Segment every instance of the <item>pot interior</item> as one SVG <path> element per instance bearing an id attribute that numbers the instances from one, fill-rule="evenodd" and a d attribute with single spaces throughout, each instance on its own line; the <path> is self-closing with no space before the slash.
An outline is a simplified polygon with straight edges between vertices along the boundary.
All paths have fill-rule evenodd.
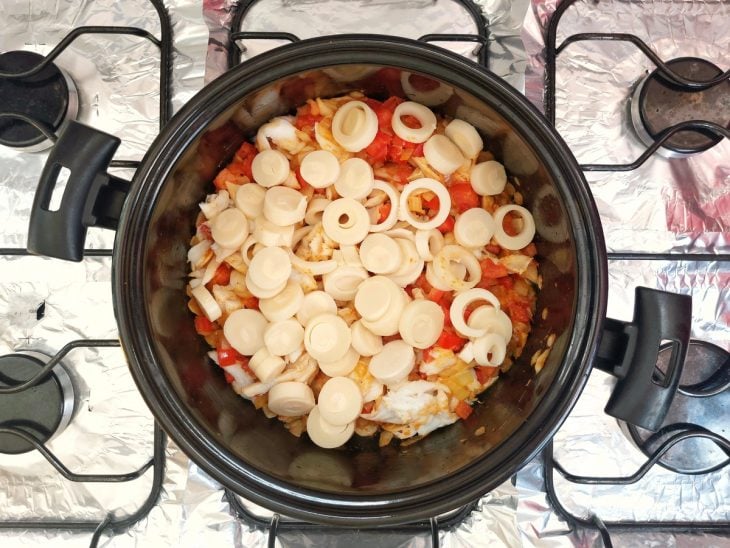
<path id="1" fill-rule="evenodd" d="M 531 336 L 521 358 L 482 397 L 469 419 L 436 431 L 413 445 L 378 447 L 377 438 L 354 438 L 344 449 L 320 450 L 305 437 L 295 438 L 275 419 L 268 419 L 228 387 L 221 370 L 206 358 L 207 346 L 195 332 L 185 293 L 187 270 L 186 255 L 200 201 L 213 189 L 211 180 L 245 138 L 250 138 L 259 126 L 274 116 L 291 113 L 309 98 L 335 96 L 353 90 L 363 90 L 369 96 L 381 99 L 393 94 L 406 98 L 401 79 L 419 82 L 397 67 L 355 64 L 291 73 L 243 95 L 200 123 L 190 144 L 179 156 L 155 199 L 144 244 L 144 296 L 149 306 L 145 317 L 152 334 L 152 350 L 161 370 L 155 381 L 169 385 L 187 415 L 179 417 L 178 430 L 195 430 L 196 436 L 211 439 L 222 459 L 225 477 L 250 474 L 335 496 L 394 493 L 421 487 L 477 464 L 483 473 L 504 474 L 505 446 L 514 452 L 544 441 L 542 426 L 560 394 L 560 385 L 572 383 L 581 366 L 565 359 L 572 338 L 577 294 L 577 250 L 574 237 L 575 213 L 569 213 L 569 185 L 554 166 L 547 166 L 537 133 L 517 128 L 497 99 L 480 98 L 442 77 L 424 71 L 418 75 L 429 79 L 428 88 L 438 85 L 443 97 L 428 96 L 434 111 L 471 122 L 482 134 L 486 148 L 516 177 L 527 208 L 534 214 L 537 226 L 536 242 L 542 280 Z M 545 346 L 549 336 L 555 342 L 542 370 L 536 375 L 530 359 Z M 513 471 L 522 463 L 509 461 L 508 469 Z M 489 81 L 484 81 L 485 92 L 489 97 Z M 424 99 L 411 91 L 411 100 Z"/>

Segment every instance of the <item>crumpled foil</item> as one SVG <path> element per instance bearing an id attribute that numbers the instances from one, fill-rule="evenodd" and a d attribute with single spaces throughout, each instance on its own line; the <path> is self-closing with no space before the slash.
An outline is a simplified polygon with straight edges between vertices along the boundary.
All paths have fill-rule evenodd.
<path id="1" fill-rule="evenodd" d="M 81 265 L 30 257 L 0 257 L 0 353 L 29 348 L 54 353 L 70 340 L 83 337 L 116 338 L 117 332 L 111 307 L 110 258 L 87 258 Z M 124 473 L 140 467 L 152 455 L 152 417 L 137 392 L 119 348 L 73 350 L 64 361 L 79 382 L 81 401 L 77 416 L 66 431 L 48 444 L 68 467 L 78 473 Z M 138 38 L 100 39 L 85 37 L 57 61 L 75 80 L 81 92 L 81 120 L 123 138 L 117 159 L 140 159 L 157 132 L 157 49 Z M 219 484 L 208 477 L 169 441 L 162 497 L 147 517 L 123 534 L 102 536 L 102 546 L 267 546 L 268 533 L 235 518 Z M 540 460 L 536 458 L 515 477 L 479 500 L 476 510 L 457 527 L 439 534 L 441 546 L 600 546 L 594 530 L 571 531 L 547 504 Z M 31 517 L 102 519 L 108 510 L 120 515 L 133 512 L 150 492 L 151 472 L 126 484 L 76 484 L 60 479 L 42 457 L 32 453 L 21 456 L 0 456 L 0 520 Z M 642 285 L 692 293 L 694 335 L 729 349 L 728 263 L 624 262 L 610 263 L 609 316 L 628 320 L 633 306 L 633 286 Z M 45 54 L 72 26 L 91 24 L 137 25 L 159 34 L 156 13 L 145 0 L 56 2 L 28 3 L 12 0 L 0 6 L 5 28 L 0 40 L 0 50 L 33 49 Z M 206 82 L 225 70 L 226 26 L 230 18 L 231 0 L 208 1 L 168 0 L 176 34 L 172 108 L 177 109 Z M 554 440 L 556 456 L 569 471 L 585 471 L 586 456 L 613 471 L 633 472 L 639 457 L 603 410 L 611 381 L 602 373 L 594 373 L 578 405 Z M 555 3 L 534 2 L 524 21 L 523 37 L 530 56 L 524 54 L 519 36 L 527 6 L 526 1 L 483 0 L 479 2 L 490 22 L 490 68 L 540 103 L 542 26 Z M 619 192 L 608 184 L 592 184 L 608 234 L 620 224 L 627 233 L 609 237 L 612 249 L 698 249 L 721 251 L 727 246 L 727 220 L 720 230 L 676 231 L 678 225 L 657 230 L 659 216 L 644 202 L 636 217 L 626 216 L 615 200 L 633 203 L 643 197 L 625 180 Z M 318 33 L 341 32 L 334 23 L 350 23 L 349 31 L 392 32 L 410 37 L 433 32 L 473 32 L 462 15 L 439 10 L 450 0 L 397 2 L 404 16 L 391 19 L 400 32 L 383 28 L 383 20 L 362 13 L 354 20 L 337 0 L 326 0 L 328 17 L 310 19 L 326 25 Z M 47 154 L 18 153 L 0 147 L 0 185 L 8 198 L 0 202 L 0 247 L 24 246 L 34 187 Z M 637 487 L 643 494 L 661 489 L 665 496 L 704 493 L 714 482 L 714 496 L 703 496 L 701 504 L 688 495 L 677 506 L 661 505 L 678 517 L 727 514 L 730 497 L 727 472 L 678 481 L 659 468 Z M 593 511 L 609 520 L 639 513 L 635 490 L 625 494 L 578 489 L 558 483 L 563 503 L 579 515 Z M 361 540 L 369 546 L 430 547 L 429 534 L 372 536 L 362 532 L 324 538 L 302 531 L 284 531 L 278 537 L 278 546 L 348 545 Z M 0 531 L 1 546 L 86 546 L 92 535 L 40 530 Z M 272 22 L 288 24 L 296 35 L 306 26 L 295 26 L 304 7 L 316 7 L 313 1 L 263 0 L 259 3 L 288 8 L 283 12 L 263 7 L 245 30 L 285 30 L 271 27 Z M 613 535 L 615 544 L 625 546 L 728 546 L 721 537 L 647 535 Z M 428 28 L 414 32 L 407 10 L 432 9 Z M 86 242 L 89 247 L 110 248 L 114 233 L 92 229 Z M 645 171 L 640 189 L 652 188 L 654 204 L 665 202 L 660 179 L 649 180 Z M 599 150 L 577 140 L 571 144 L 589 155 L 581 161 L 597 161 L 590 154 Z M 248 56 L 270 45 L 246 41 Z M 452 44 L 459 52 L 472 54 L 474 44 Z M 673 204 L 682 223 L 683 197 Z M 364 9 L 365 2 L 347 2 L 348 9 Z M 379 0 L 383 9 L 393 10 L 396 2 Z M 45 302 L 45 314 L 39 320 L 37 310 Z M 562 132 L 585 131 L 585 125 Z M 270 516 L 263 508 L 249 510 Z"/>

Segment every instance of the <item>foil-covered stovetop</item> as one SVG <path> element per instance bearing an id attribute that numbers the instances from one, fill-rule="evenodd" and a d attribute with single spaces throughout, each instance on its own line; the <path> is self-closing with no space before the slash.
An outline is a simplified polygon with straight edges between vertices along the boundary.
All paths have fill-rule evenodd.
<path id="1" fill-rule="evenodd" d="M 730 351 L 730 263 L 726 260 L 687 261 L 621 260 L 619 253 L 681 251 L 728 254 L 730 217 L 730 143 L 727 139 L 707 153 L 679 161 L 653 157 L 635 173 L 587 174 L 615 260 L 610 261 L 609 316 L 629 321 L 633 307 L 633 287 L 640 285 L 693 294 L 693 335 Z M 15 254 L 0 254 L 0 354 L 30 347 L 52 355 L 71 340 L 89 337 L 112 341 L 118 336 L 111 303 L 110 257 L 89 257 L 78 265 Z M 74 422 L 48 445 L 73 472 L 82 474 L 123 473 L 141 468 L 154 454 L 154 422 L 131 379 L 122 352 L 114 346 L 73 349 L 63 360 L 78 381 L 82 396 Z M 588 44 L 571 45 L 559 58 L 557 76 L 557 127 L 581 163 L 628 162 L 643 151 L 622 116 L 634 84 L 653 65 L 626 44 Z M 140 160 L 159 129 L 159 51 L 138 37 L 84 37 L 58 58 L 57 63 L 71 75 L 79 88 L 81 120 L 123 139 L 116 160 Z M 147 517 L 120 534 L 103 533 L 100 546 L 266 546 L 269 532 L 239 519 L 222 488 L 186 458 L 173 443 L 167 442 L 162 495 Z M 259 0 L 244 20 L 243 30 L 292 32 L 300 37 L 347 32 L 391 33 L 414 38 L 429 33 L 474 33 L 473 19 L 453 0 L 364 1 L 326 0 Z M 730 6 L 725 2 L 577 2 L 566 11 L 558 39 L 577 32 L 630 32 L 640 34 L 664 58 L 695 54 L 728 69 Z M 655 466 L 644 480 L 630 487 L 573 485 L 554 473 L 555 491 L 561 504 L 578 517 L 612 520 L 730 520 L 730 481 L 726 468 L 703 476 L 677 475 Z M 600 534 L 564 521 L 548 499 L 542 458 L 530 463 L 513 479 L 483 497 L 461 523 L 438 534 L 442 546 L 600 546 Z M 40 454 L 0 455 L 0 521 L 25 518 L 103 520 L 108 512 L 122 517 L 142 507 L 154 483 L 152 468 L 138 479 L 120 484 L 75 483 L 62 479 Z M 159 37 L 159 17 L 147 0 L 38 2 L 9 1 L 0 6 L 4 26 L 0 50 L 26 49 L 45 54 L 73 28 L 85 25 L 138 26 Z M 480 0 L 476 3 L 489 23 L 489 67 L 543 108 L 544 29 L 557 4 L 551 0 Z M 570 473 L 601 476 L 633 473 L 646 459 L 602 411 L 613 380 L 594 371 L 582 397 L 554 440 L 554 458 Z M 232 0 L 167 0 L 174 32 L 173 111 L 226 68 L 227 30 L 234 7 Z M 0 202 L 0 248 L 24 248 L 32 196 L 47 153 L 19 153 L 0 146 L 0 185 L 6 198 Z M 430 546 L 430 530 L 399 533 L 333 532 L 296 528 L 279 531 L 280 546 L 341 545 L 359 542 L 374 546 Z M 83 546 L 91 542 L 91 532 L 0 529 L 2 546 Z M 625 546 L 685 545 L 730 546 L 726 537 L 644 532 L 612 533 L 614 543 Z M 113 233 L 91 229 L 86 247 L 108 250 L 113 244 Z M 275 45 L 266 41 L 245 41 L 244 60 Z M 442 44 L 469 57 L 474 54 L 474 43 Z M 265 521 L 273 515 L 242 500 L 243 508 Z M 115 174 L 129 178 L 133 172 L 117 168 Z"/>

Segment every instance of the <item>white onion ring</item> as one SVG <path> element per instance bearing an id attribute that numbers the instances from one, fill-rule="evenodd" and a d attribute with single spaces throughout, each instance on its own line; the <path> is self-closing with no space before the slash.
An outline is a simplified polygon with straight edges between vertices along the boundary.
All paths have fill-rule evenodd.
<path id="1" fill-rule="evenodd" d="M 481 366 L 498 367 L 504 361 L 506 354 L 506 343 L 503 337 L 495 333 L 489 333 L 475 340 L 472 347 L 475 361 Z M 492 354 L 492 360 L 489 359 L 489 354 Z"/>
<path id="2" fill-rule="evenodd" d="M 387 183 L 380 180 L 375 180 L 373 186 L 373 190 L 379 190 L 385 192 L 391 203 L 391 208 L 387 217 L 383 222 L 376 224 L 371 224 L 370 228 L 370 232 L 382 232 L 391 229 L 396 223 L 398 219 L 399 197 L 397 190 Z"/>
<path id="3" fill-rule="evenodd" d="M 314 276 L 319 275 L 323 275 L 333 271 L 338 267 L 338 262 L 332 259 L 321 261 L 307 261 L 299 257 L 289 250 L 292 266 L 301 272 L 306 274 L 310 274 Z"/>
<path id="4" fill-rule="evenodd" d="M 468 326 L 464 318 L 464 313 L 467 306 L 476 301 L 482 300 L 486 301 L 496 308 L 500 310 L 500 303 L 496 296 L 488 290 L 479 288 L 473 288 L 458 294 L 454 299 L 450 307 L 450 318 L 455 329 L 464 336 L 472 338 L 481 337 L 486 334 L 486 328 L 476 328 Z"/>
<path id="5" fill-rule="evenodd" d="M 461 290 L 473 288 L 478 283 L 481 278 L 481 268 L 477 259 L 469 250 L 457 245 L 446 245 L 437 254 L 433 261 L 433 274 L 444 284 L 448 285 L 450 290 Z M 450 265 L 452 261 L 461 263 L 466 269 L 469 275 L 469 279 L 458 279 Z"/>
<path id="6" fill-rule="evenodd" d="M 494 218 L 496 227 L 494 237 L 497 242 L 502 248 L 510 250 L 517 250 L 522 249 L 531 243 L 535 234 L 535 223 L 532 214 L 524 207 L 512 204 L 502 206 L 495 211 Z M 511 212 L 515 212 L 523 219 L 523 226 L 521 232 L 515 236 L 510 236 L 504 231 L 503 222 L 506 215 Z"/>
<path id="7" fill-rule="evenodd" d="M 436 229 L 429 230 L 418 230 L 415 235 L 415 244 L 421 258 L 427 261 L 432 261 L 434 257 L 444 246 L 444 238 L 440 231 Z M 431 244 L 435 241 L 435 245 Z"/>
<path id="8" fill-rule="evenodd" d="M 321 197 L 314 197 L 309 203 L 304 220 L 309 225 L 315 225 L 321 221 L 324 210 L 331 201 L 329 199 Z"/>
<path id="9" fill-rule="evenodd" d="M 257 244 L 256 238 L 251 234 L 245 241 L 242 245 L 240 250 L 244 263 L 249 267 L 251 262 L 251 257 L 249 257 L 249 250 Z M 256 252 L 255 247 L 251 256 Z"/>
<path id="10" fill-rule="evenodd" d="M 400 218 L 406 221 L 412 226 L 418 229 L 427 230 L 438 227 L 445 221 L 449 214 L 451 206 L 451 198 L 445 186 L 435 179 L 427 178 L 420 178 L 412 181 L 406 184 L 400 196 L 399 209 L 398 213 Z M 427 221 L 421 221 L 415 218 L 408 208 L 408 197 L 419 190 L 434 192 L 439 200 L 439 210 L 435 216 Z"/>
<path id="11" fill-rule="evenodd" d="M 452 289 L 449 285 L 435 275 L 432 262 L 428 262 L 426 266 L 426 270 L 425 275 L 426 279 L 430 285 L 436 289 L 443 291 L 451 291 Z"/>
<path id="12" fill-rule="evenodd" d="M 424 105 L 410 101 L 399 104 L 395 109 L 391 121 L 392 129 L 397 136 L 405 141 L 413 143 L 423 143 L 432 135 L 436 128 L 437 124 L 436 117 L 432 111 Z M 402 117 L 407 115 L 416 118 L 422 127 L 419 128 L 411 128 L 404 124 Z"/>

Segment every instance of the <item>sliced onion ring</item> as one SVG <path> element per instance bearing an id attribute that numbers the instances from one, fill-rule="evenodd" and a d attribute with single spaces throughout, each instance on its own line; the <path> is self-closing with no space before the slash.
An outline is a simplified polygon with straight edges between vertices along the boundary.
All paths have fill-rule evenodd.
<path id="1" fill-rule="evenodd" d="M 430 230 L 418 230 L 415 235 L 415 241 L 416 247 L 421 258 L 427 261 L 432 261 L 434 257 L 444 246 L 444 238 L 440 231 L 436 229 L 432 229 Z"/>
<path id="2" fill-rule="evenodd" d="M 495 333 L 489 333 L 473 341 L 472 347 L 475 361 L 482 366 L 496 367 L 502 364 L 506 355 L 506 343 L 503 337 Z"/>
<path id="3" fill-rule="evenodd" d="M 370 232 L 382 232 L 391 229 L 396 223 L 398 219 L 399 197 L 398 192 L 389 184 L 380 180 L 375 180 L 373 186 L 373 190 L 379 190 L 384 192 L 388 197 L 391 203 L 391 208 L 387 217 L 383 222 L 375 224 L 371 224 L 370 228 Z"/>
<path id="4" fill-rule="evenodd" d="M 417 229 L 428 230 L 439 227 L 445 221 L 449 214 L 451 206 L 451 198 L 445 186 L 435 179 L 427 178 L 418 178 L 406 184 L 401 194 L 398 213 L 401 218 Z M 439 198 L 439 210 L 435 216 L 427 221 L 421 221 L 414 217 L 408 208 L 408 197 L 417 191 L 431 191 Z"/>
<path id="5" fill-rule="evenodd" d="M 331 259 L 322 261 L 307 261 L 299 257 L 289 250 L 292 266 L 301 272 L 315 276 L 319 275 L 323 275 L 333 271 L 337 268 L 338 264 L 337 261 Z"/>
<path id="6" fill-rule="evenodd" d="M 421 104 L 410 101 L 399 104 L 395 109 L 391 121 L 392 129 L 397 136 L 405 141 L 413 143 L 423 143 L 432 135 L 436 128 L 437 124 L 436 117 L 429 108 Z M 409 128 L 402 120 L 402 116 L 411 116 L 417 119 L 421 127 L 417 128 Z"/>
<path id="7" fill-rule="evenodd" d="M 456 245 L 446 245 L 437 254 L 433 261 L 433 274 L 444 284 L 448 285 L 450 290 L 461 290 L 473 288 L 478 283 L 481 278 L 481 269 L 478 261 L 472 253 L 463 247 Z M 464 266 L 469 276 L 467 279 L 459 279 L 451 266 L 451 262 L 458 262 Z"/>
<path id="8" fill-rule="evenodd" d="M 472 288 L 457 295 L 452 302 L 450 309 L 450 318 L 455 329 L 464 336 L 472 338 L 481 337 L 487 333 L 486 328 L 476 328 L 468 326 L 464 318 L 465 309 L 472 303 L 481 300 L 486 301 L 496 308 L 500 310 L 500 303 L 496 296 L 488 290 L 480 288 Z"/>
<path id="9" fill-rule="evenodd" d="M 524 207 L 512 204 L 499 207 L 494 214 L 495 226 L 494 238 L 501 247 L 511 250 L 518 250 L 524 248 L 532 242 L 535 234 L 535 224 L 532 214 Z M 506 215 L 511 212 L 515 212 L 522 218 L 523 224 L 521 232 L 515 236 L 510 236 L 504 231 L 503 222 Z"/>

